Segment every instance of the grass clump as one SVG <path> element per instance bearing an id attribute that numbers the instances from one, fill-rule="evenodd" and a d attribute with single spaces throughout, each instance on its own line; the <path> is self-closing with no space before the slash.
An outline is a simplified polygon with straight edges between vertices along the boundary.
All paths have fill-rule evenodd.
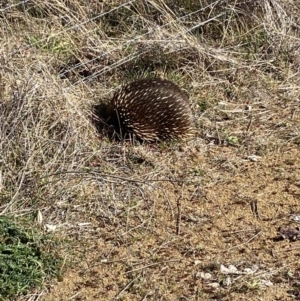
<path id="1" fill-rule="evenodd" d="M 0 219 L 0 288 L 0 300 L 12 300 L 17 296 L 28 293 L 32 289 L 41 287 L 46 279 L 58 275 L 61 264 L 61 260 L 45 251 L 43 249 L 45 245 L 45 237 L 36 233 L 31 229 L 20 226 L 11 219 L 3 216 Z"/>

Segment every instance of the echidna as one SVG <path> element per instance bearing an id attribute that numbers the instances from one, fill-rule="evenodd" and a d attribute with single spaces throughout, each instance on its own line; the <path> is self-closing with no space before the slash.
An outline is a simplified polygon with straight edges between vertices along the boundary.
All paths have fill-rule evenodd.
<path id="1" fill-rule="evenodd" d="M 125 85 L 115 93 L 109 106 L 109 111 L 114 113 L 115 122 L 122 128 L 134 133 L 137 137 L 145 141 L 172 140 L 184 139 L 193 135 L 194 130 L 191 110 L 188 101 L 188 97 L 185 93 L 181 91 L 179 87 L 170 81 L 159 78 L 152 78 L 148 79 L 140 79 Z"/>

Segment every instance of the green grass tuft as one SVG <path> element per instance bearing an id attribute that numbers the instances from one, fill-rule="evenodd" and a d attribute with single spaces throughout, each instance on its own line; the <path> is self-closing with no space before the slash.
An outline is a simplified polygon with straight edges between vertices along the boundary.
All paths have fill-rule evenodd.
<path id="1" fill-rule="evenodd" d="M 46 279 L 54 276 L 58 276 L 62 260 L 42 250 L 45 245 L 45 236 L 38 234 L 31 229 L 20 226 L 11 219 L 3 216 L 0 219 L 0 288 L 0 300 L 10 300 L 19 295 L 28 293 L 32 289 L 41 287 Z"/>

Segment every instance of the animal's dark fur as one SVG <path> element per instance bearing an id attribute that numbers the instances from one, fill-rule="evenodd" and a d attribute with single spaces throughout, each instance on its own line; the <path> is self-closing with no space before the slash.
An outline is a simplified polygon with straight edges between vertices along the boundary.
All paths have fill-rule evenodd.
<path id="1" fill-rule="evenodd" d="M 114 112 L 115 118 L 122 128 L 130 131 L 137 135 L 140 139 L 147 141 L 184 139 L 192 135 L 194 130 L 191 110 L 188 101 L 188 97 L 185 93 L 181 91 L 179 87 L 170 81 L 158 78 L 152 78 L 150 79 L 143 79 L 137 80 L 122 87 L 114 95 L 110 105 L 110 112 Z"/>

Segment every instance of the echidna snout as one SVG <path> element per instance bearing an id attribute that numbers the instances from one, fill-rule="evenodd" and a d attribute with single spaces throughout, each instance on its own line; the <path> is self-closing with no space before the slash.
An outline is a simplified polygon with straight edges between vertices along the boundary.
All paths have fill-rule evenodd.
<path id="1" fill-rule="evenodd" d="M 110 104 L 110 111 L 114 111 L 119 125 L 129 131 L 134 133 L 139 138 L 146 141 L 167 140 L 173 140 L 184 139 L 192 136 L 194 132 L 193 120 L 191 110 L 188 101 L 188 97 L 185 93 L 181 91 L 179 87 L 170 81 L 158 78 L 152 78 L 150 79 L 141 79 L 125 85 L 120 88 L 114 95 Z"/>

